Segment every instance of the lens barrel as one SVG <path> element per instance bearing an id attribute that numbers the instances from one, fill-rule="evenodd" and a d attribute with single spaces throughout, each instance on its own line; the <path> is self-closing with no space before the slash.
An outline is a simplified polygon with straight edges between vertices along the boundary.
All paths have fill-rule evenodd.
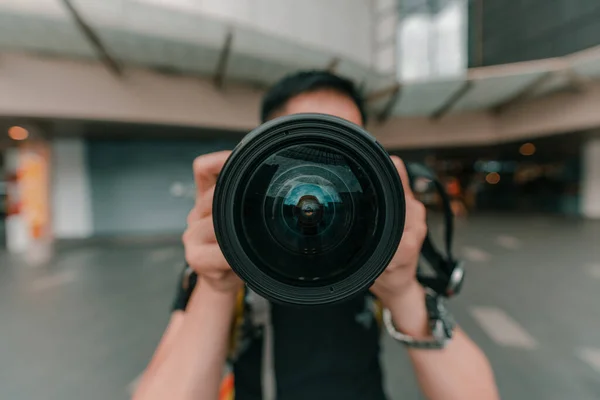
<path id="1" fill-rule="evenodd" d="M 278 118 L 263 124 L 245 136 L 231 154 L 218 178 L 213 201 L 213 216 L 216 238 L 229 265 L 253 291 L 271 301 L 297 305 L 321 305 L 339 302 L 368 289 L 387 266 L 396 251 L 403 232 L 405 216 L 404 194 L 398 174 L 386 151 L 370 134 L 360 127 L 340 118 L 319 114 L 298 114 Z"/>

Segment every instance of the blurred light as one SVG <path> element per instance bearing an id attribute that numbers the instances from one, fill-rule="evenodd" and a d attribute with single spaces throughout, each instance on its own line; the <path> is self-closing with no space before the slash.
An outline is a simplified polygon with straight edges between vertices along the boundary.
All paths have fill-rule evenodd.
<path id="1" fill-rule="evenodd" d="M 496 172 L 490 172 L 486 177 L 486 182 L 493 185 L 498 184 L 500 180 L 500 175 Z"/>
<path id="2" fill-rule="evenodd" d="M 536 148 L 534 144 L 532 143 L 526 143 L 521 146 L 519 151 L 521 155 L 527 156 L 531 156 L 532 155 L 536 152 Z"/>
<path id="3" fill-rule="evenodd" d="M 484 169 L 485 172 L 500 172 L 502 166 L 500 162 L 496 161 L 489 161 L 486 165 Z"/>
<path id="4" fill-rule="evenodd" d="M 424 178 L 420 178 L 415 181 L 414 186 L 414 190 L 418 193 L 422 193 L 426 192 L 429 188 L 431 183 L 431 180 Z"/>
<path id="5" fill-rule="evenodd" d="M 9 137 L 14 140 L 19 141 L 25 140 L 28 138 L 29 134 L 28 130 L 22 127 L 18 126 L 14 126 L 10 128 L 9 127 L 8 133 Z"/>
<path id="6" fill-rule="evenodd" d="M 480 160 L 475 162 L 474 167 L 477 172 L 483 172 L 485 167 L 485 162 Z"/>
<path id="7" fill-rule="evenodd" d="M 186 192 L 186 188 L 184 184 L 180 182 L 175 182 L 171 185 L 170 190 L 170 194 L 174 197 L 182 197 L 184 196 Z"/>

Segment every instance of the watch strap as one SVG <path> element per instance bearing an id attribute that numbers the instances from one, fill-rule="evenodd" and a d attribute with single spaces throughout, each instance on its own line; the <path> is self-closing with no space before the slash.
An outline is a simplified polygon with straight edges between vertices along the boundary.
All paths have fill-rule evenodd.
<path id="1" fill-rule="evenodd" d="M 443 297 L 426 290 L 426 305 L 428 316 L 428 321 L 431 337 L 427 339 L 418 339 L 400 332 L 394 326 L 391 312 L 387 309 L 383 309 L 383 320 L 388 334 L 394 339 L 403 343 L 408 347 L 423 349 L 441 349 L 445 347 L 451 339 L 455 325 L 454 319 L 445 306 Z"/>

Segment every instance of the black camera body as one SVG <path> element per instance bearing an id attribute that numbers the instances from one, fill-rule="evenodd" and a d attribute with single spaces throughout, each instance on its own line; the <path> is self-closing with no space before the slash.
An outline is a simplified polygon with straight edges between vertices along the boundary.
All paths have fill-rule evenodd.
<path id="1" fill-rule="evenodd" d="M 232 268 L 251 289 L 266 299 L 281 303 L 309 306 L 336 303 L 367 290 L 385 269 L 397 250 L 403 231 L 405 219 L 404 191 L 397 170 L 383 147 L 364 129 L 341 118 L 319 114 L 298 114 L 278 118 L 263 124 L 248 134 L 236 147 L 219 175 L 213 200 L 213 215 L 216 238 L 226 259 Z"/>

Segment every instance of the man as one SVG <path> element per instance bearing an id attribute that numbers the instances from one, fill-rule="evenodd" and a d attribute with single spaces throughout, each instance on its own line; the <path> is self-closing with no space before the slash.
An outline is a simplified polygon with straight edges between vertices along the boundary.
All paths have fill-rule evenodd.
<path id="1" fill-rule="evenodd" d="M 306 309 L 269 304 L 267 320 L 273 336 L 270 344 L 258 319 L 248 315 L 249 293 L 227 264 L 215 239 L 211 210 L 215 181 L 230 152 L 221 152 L 201 156 L 194 161 L 194 173 L 198 192 L 195 206 L 188 218 L 188 228 L 183 236 L 188 270 L 169 325 L 135 395 L 135 399 L 187 399 L 214 400 L 218 399 L 224 364 L 229 356 L 232 361 L 236 400 L 256 400 L 273 397 L 279 400 L 385 400 L 379 356 L 380 325 L 376 321 L 376 309 L 373 305 L 379 302 L 390 311 L 395 330 L 418 340 L 427 340 L 430 336 L 424 288 L 416 281 L 416 271 L 422 244 L 427 231 L 424 206 L 415 199 L 410 189 L 404 164 L 397 156 L 392 159 L 401 177 L 406 195 L 406 222 L 405 231 L 395 257 L 367 294 L 338 305 Z M 419 385 L 427 398 L 433 400 L 497 400 L 498 396 L 491 368 L 485 356 L 463 331 L 457 328 L 450 343 L 443 349 L 407 348 Z M 289 114 L 313 112 L 335 115 L 359 125 L 365 125 L 365 113 L 361 97 L 351 82 L 326 72 L 308 71 L 285 77 L 265 95 L 262 110 L 262 121 Z M 272 373 L 263 372 L 268 362 L 274 365 Z M 259 313 L 255 298 L 250 311 Z M 394 379 L 394 371 L 390 371 L 387 379 Z"/>

